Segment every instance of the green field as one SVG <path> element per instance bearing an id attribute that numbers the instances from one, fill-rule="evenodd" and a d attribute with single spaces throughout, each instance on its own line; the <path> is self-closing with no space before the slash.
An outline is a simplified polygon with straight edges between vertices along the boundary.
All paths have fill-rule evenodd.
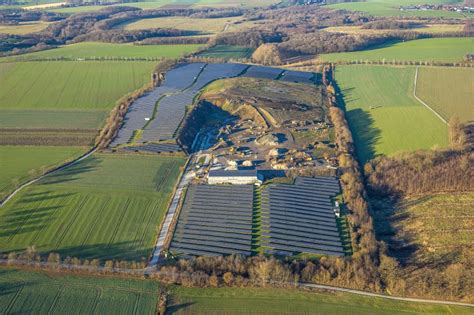
<path id="1" fill-rule="evenodd" d="M 430 39 L 422 39 L 392 44 L 388 44 L 382 47 L 360 51 L 339 53 L 323 54 L 319 56 L 321 60 L 330 62 L 343 61 L 380 61 L 385 60 L 389 62 L 393 60 L 398 61 L 426 61 L 449 62 L 459 62 L 463 60 L 463 56 L 467 53 L 473 53 L 474 49 L 474 38 L 434 38 Z"/>
<path id="2" fill-rule="evenodd" d="M 423 67 L 419 69 L 417 88 L 417 96 L 421 99 L 448 121 L 454 115 L 458 116 L 462 122 L 474 121 L 474 69 L 470 68 L 433 68 Z"/>
<path id="3" fill-rule="evenodd" d="M 412 314 L 416 313 L 437 314 L 468 314 L 470 310 L 466 308 L 425 304 L 415 303 L 410 303 L 373 298 L 362 297 L 350 294 L 334 293 L 307 292 L 299 290 L 271 289 L 259 288 L 221 288 L 217 289 L 209 288 L 176 288 L 173 292 L 171 301 L 168 303 L 167 314 L 178 314 L 182 315 L 193 314 L 224 314 L 228 315 L 253 314 L 276 314 L 280 315 L 287 314 L 351 314 L 355 315 L 378 314 Z"/>
<path id="4" fill-rule="evenodd" d="M 137 260 L 146 259 L 151 253 L 159 225 L 166 209 L 174 186 L 185 160 L 184 158 L 143 155 L 97 154 L 67 169 L 49 176 L 24 190 L 0 210 L 0 248 L 2 252 L 20 251 L 34 244 L 41 253 L 56 252 L 64 256 L 74 256 L 84 258 Z"/>
<path id="5" fill-rule="evenodd" d="M 200 53 L 199 54 L 200 57 L 213 58 L 219 58 L 228 59 L 235 58 L 233 59 L 244 58 L 249 58 L 253 52 L 252 48 L 237 46 L 218 45 Z"/>
<path id="6" fill-rule="evenodd" d="M 87 150 L 85 148 L 77 147 L 59 147 L 37 146 L 0 146 L 0 200 L 18 184 L 22 183 L 28 179 L 35 177 L 39 174 L 41 170 L 45 170 L 53 166 L 58 165 L 67 160 L 71 160 Z"/>
<path id="7" fill-rule="evenodd" d="M 141 87 L 150 80 L 151 73 L 155 65 L 155 62 L 74 62 L 52 61 L 50 62 L 30 62 L 0 63 L 0 109 L 64 110 L 78 110 L 82 109 L 107 111 L 112 108 L 116 101 L 125 94 Z"/>
<path id="8" fill-rule="evenodd" d="M 32 53 L 6 58 L 2 60 L 14 61 L 31 60 L 49 58 L 53 59 L 59 57 L 68 59 L 93 58 L 142 58 L 159 58 L 163 57 L 170 58 L 175 58 L 195 51 L 202 45 L 144 45 L 122 44 L 87 42 L 86 42 L 62 46 L 58 48 Z"/>
<path id="9" fill-rule="evenodd" d="M 128 279 L 71 276 L 40 272 L 36 273 L 2 268 L 0 272 L 0 314 L 114 314 L 156 314 L 156 308 L 160 286 L 158 282 Z"/>
<path id="10" fill-rule="evenodd" d="M 400 151 L 408 151 L 420 149 L 429 149 L 435 146 L 445 147 L 448 143 L 447 128 L 443 122 L 413 97 L 413 88 L 415 73 L 415 67 L 354 66 L 339 66 L 336 71 L 336 80 L 343 96 L 344 105 L 347 119 L 354 137 L 358 151 L 359 159 L 364 162 L 380 154 L 391 155 Z"/>
<path id="11" fill-rule="evenodd" d="M 459 3 L 459 1 L 454 0 L 403 0 L 399 1 L 393 0 L 369 0 L 362 2 L 348 2 L 328 5 L 327 7 L 334 9 L 343 9 L 353 11 L 363 12 L 369 15 L 377 16 L 414 17 L 434 17 L 457 18 L 463 18 L 467 16 L 462 13 L 439 10 L 433 10 L 401 11 L 399 6 L 405 6 L 417 4 L 430 4 L 453 3 Z"/>
<path id="12" fill-rule="evenodd" d="M 23 35 L 41 31 L 46 28 L 49 24 L 49 23 L 39 21 L 41 22 L 26 22 L 20 23 L 17 25 L 0 25 L 0 33 L 9 34 L 19 35 Z"/>

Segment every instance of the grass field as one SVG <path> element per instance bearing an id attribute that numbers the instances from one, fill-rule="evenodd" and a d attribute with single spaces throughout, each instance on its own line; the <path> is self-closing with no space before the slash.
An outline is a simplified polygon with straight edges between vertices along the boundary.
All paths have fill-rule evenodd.
<path id="1" fill-rule="evenodd" d="M 451 62 L 459 62 L 463 60 L 463 56 L 467 53 L 471 53 L 474 46 L 474 38 L 433 38 L 431 39 L 422 39 L 392 44 L 388 44 L 382 47 L 360 51 L 348 52 L 340 53 L 322 54 L 318 57 L 324 61 L 334 62 L 339 61 L 355 61 L 359 60 L 380 61 L 384 59 L 387 61 L 397 60 L 402 61 L 428 61 Z"/>
<path id="2" fill-rule="evenodd" d="M 144 45 L 122 44 L 87 42 L 82 43 L 72 44 L 53 49 L 32 53 L 2 59 L 4 60 L 13 61 L 30 60 L 46 58 L 53 58 L 60 57 L 69 59 L 88 58 L 101 58 L 105 57 L 112 58 L 152 58 L 161 58 L 159 57 L 173 58 L 194 52 L 201 46 L 199 45 Z"/>
<path id="3" fill-rule="evenodd" d="M 249 58 L 253 52 L 252 48 L 237 46 L 218 45 L 200 53 L 199 54 L 200 57 L 219 58 L 229 59 L 234 58 L 236 59 L 241 58 Z"/>
<path id="4" fill-rule="evenodd" d="M 334 9 L 342 9 L 367 13 L 367 15 L 380 16 L 393 16 L 408 17 L 412 16 L 417 17 L 433 17 L 456 18 L 463 18 L 467 15 L 461 13 L 439 10 L 430 10 L 424 11 L 420 10 L 414 11 L 400 11 L 400 6 L 404 6 L 418 4 L 426 4 L 455 3 L 460 1 L 440 0 L 431 0 L 427 1 L 423 0 L 403 0 L 399 1 L 393 0 L 369 0 L 364 2 L 351 2 L 328 5 L 327 7 Z"/>
<path id="5" fill-rule="evenodd" d="M 465 308 L 394 301 L 363 297 L 350 294 L 334 293 L 307 292 L 299 290 L 271 289 L 260 288 L 256 289 L 250 288 L 222 288 L 218 289 L 208 288 L 180 288 L 173 289 L 172 297 L 168 305 L 166 314 L 177 314 L 182 315 L 193 314 L 224 314 L 228 315 L 251 314 L 326 314 L 412 314 L 416 313 L 437 314 L 469 314 L 469 309 Z"/>
<path id="6" fill-rule="evenodd" d="M 463 30 L 464 24 L 426 24 L 425 26 L 412 28 L 405 31 L 410 32 L 414 32 L 436 34 L 440 33 L 455 32 L 460 32 Z M 324 31 L 330 32 L 350 34 L 362 35 L 383 34 L 394 30 L 365 29 L 360 26 L 335 26 L 333 27 L 329 27 L 324 29 Z"/>
<path id="7" fill-rule="evenodd" d="M 121 96 L 142 86 L 149 81 L 155 62 L 72 62 L 52 61 L 50 62 L 34 62 L 0 63 L 0 110 L 8 109 L 21 110 L 25 109 L 44 110 L 78 110 L 83 109 L 108 111 Z"/>
<path id="8" fill-rule="evenodd" d="M 174 17 L 166 17 L 143 19 L 122 25 L 118 25 L 117 28 L 122 28 L 128 30 L 138 30 L 154 28 L 172 28 L 184 30 L 198 31 L 204 34 L 212 34 L 221 32 L 225 30 L 230 30 L 234 31 L 246 27 L 250 27 L 253 23 L 245 23 L 234 25 L 232 23 L 243 20 L 241 17 L 213 18 L 209 19 L 178 17 L 172 16 Z"/>
<path id="9" fill-rule="evenodd" d="M 120 314 L 156 314 L 156 307 L 160 285 L 156 282 L 144 280 L 71 276 L 48 273 L 23 271 L 1 268 L 0 273 L 0 314 L 7 314 L 101 314 L 107 313 Z"/>
<path id="10" fill-rule="evenodd" d="M 464 68 L 443 68 L 421 67 L 419 70 L 416 95 L 420 98 L 448 121 L 454 115 L 458 116 L 462 122 L 474 121 L 474 69 Z"/>
<path id="11" fill-rule="evenodd" d="M 0 146 L 0 199 L 6 196 L 8 192 L 14 189 L 15 184 L 18 184 L 38 175 L 41 170 L 45 170 L 53 166 L 61 164 L 66 160 L 69 160 L 77 156 L 86 151 L 86 148 L 76 147 L 68 147 L 28 146 Z"/>
<path id="12" fill-rule="evenodd" d="M 17 25 L 0 25 L 0 33 L 9 34 L 19 35 L 23 35 L 41 31 L 42 30 L 46 28 L 49 24 L 50 23 L 44 22 L 24 22 Z"/>
<path id="13" fill-rule="evenodd" d="M 184 158 L 134 155 L 96 154 L 95 155 L 65 170 L 47 177 L 38 183 L 24 190 L 0 210 L 0 248 L 2 252 L 20 251 L 31 245 L 35 245 L 40 252 L 45 253 L 54 251 L 64 256 L 87 258 L 134 260 L 146 259 L 151 253 L 159 225 L 166 209 L 175 183 L 185 160 Z"/>
<path id="14" fill-rule="evenodd" d="M 358 150 L 359 159 L 364 162 L 380 154 L 390 155 L 400 151 L 408 151 L 420 149 L 429 149 L 434 146 L 447 147 L 447 127 L 443 122 L 416 100 L 413 96 L 413 88 L 415 72 L 415 67 L 352 66 L 338 66 L 336 73 L 336 80 L 343 96 L 347 118 Z"/>

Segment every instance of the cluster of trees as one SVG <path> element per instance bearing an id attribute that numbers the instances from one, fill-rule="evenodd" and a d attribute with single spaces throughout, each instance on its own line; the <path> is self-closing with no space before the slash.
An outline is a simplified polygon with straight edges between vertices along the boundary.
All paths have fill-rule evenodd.
<path id="1" fill-rule="evenodd" d="M 136 30 L 131 31 L 125 30 L 94 31 L 86 34 L 80 35 L 74 38 L 73 42 L 94 41 L 106 42 L 115 43 L 125 43 L 139 41 L 150 38 L 154 38 L 169 37 L 174 38 L 184 36 L 188 36 L 195 35 L 199 32 L 174 29 L 166 29 L 154 28 L 156 29 Z"/>
<path id="2" fill-rule="evenodd" d="M 256 63 L 259 63 L 265 65 L 280 65 L 282 62 L 282 58 L 279 50 L 275 44 L 262 44 L 256 49 L 252 55 L 252 61 Z"/>
<path id="3" fill-rule="evenodd" d="M 67 17 L 66 14 L 44 11 L 38 11 L 19 9 L 5 9 L 0 11 L 0 24 L 7 25 L 15 25 L 21 22 L 42 21 L 49 22 L 58 21 L 63 19 Z"/>
<path id="4" fill-rule="evenodd" d="M 470 151 L 463 151 L 447 150 L 443 151 L 432 150 L 425 151 L 406 153 L 393 157 L 379 157 L 371 161 L 365 165 L 364 170 L 370 192 L 370 194 L 377 197 L 394 196 L 403 196 L 417 194 L 428 194 L 442 192 L 451 192 L 474 191 L 474 153 Z"/>
<path id="5" fill-rule="evenodd" d="M 244 46 L 248 47 L 257 48 L 261 45 L 267 43 L 272 43 L 281 42 L 283 37 L 281 33 L 275 33 L 262 30 L 252 29 L 254 30 L 242 32 L 227 32 L 219 35 L 215 38 L 211 40 L 211 45 L 231 45 Z"/>

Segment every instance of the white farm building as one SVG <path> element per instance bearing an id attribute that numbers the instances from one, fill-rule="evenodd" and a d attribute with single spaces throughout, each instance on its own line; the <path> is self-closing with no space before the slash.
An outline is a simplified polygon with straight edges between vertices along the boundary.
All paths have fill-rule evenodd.
<path id="1" fill-rule="evenodd" d="M 255 184 L 261 184 L 263 181 L 263 177 L 259 174 L 257 170 L 211 170 L 208 175 L 208 184 L 232 184 L 236 185 Z"/>

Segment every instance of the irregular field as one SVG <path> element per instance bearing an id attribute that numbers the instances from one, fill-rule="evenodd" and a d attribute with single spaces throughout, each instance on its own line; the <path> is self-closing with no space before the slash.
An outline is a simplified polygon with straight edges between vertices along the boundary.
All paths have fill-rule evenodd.
<path id="1" fill-rule="evenodd" d="M 240 58 L 249 58 L 253 52 L 253 48 L 237 46 L 218 45 L 200 53 L 199 54 L 200 57 L 218 58 L 229 59 L 233 58 L 237 59 Z"/>
<path id="2" fill-rule="evenodd" d="M 25 109 L 42 110 L 46 109 L 57 110 L 109 110 L 120 97 L 141 87 L 148 82 L 155 63 L 151 62 L 82 62 L 53 61 L 49 62 L 32 62 L 0 63 L 0 103 L 1 109 L 12 109 L 16 110 Z"/>
<path id="3" fill-rule="evenodd" d="M 336 80 L 345 104 L 346 117 L 350 126 L 358 151 L 360 161 L 364 162 L 371 159 L 380 154 L 391 155 L 399 151 L 410 151 L 420 149 L 429 149 L 435 146 L 445 147 L 448 143 L 447 128 L 443 122 L 413 97 L 413 87 L 415 72 L 415 67 L 355 66 L 338 66 L 336 73 Z"/>
<path id="4" fill-rule="evenodd" d="M 318 57 L 324 61 L 334 62 L 339 61 L 356 61 L 360 60 L 377 61 L 385 60 L 389 62 L 393 60 L 400 61 L 426 61 L 449 62 L 459 62 L 463 60 L 463 56 L 468 53 L 472 53 L 472 47 L 474 47 L 474 38 L 432 38 L 428 39 L 422 39 L 390 44 L 377 48 L 351 52 L 322 54 Z"/>
<path id="5" fill-rule="evenodd" d="M 198 31 L 204 33 L 218 33 L 226 30 L 226 24 L 228 29 L 236 30 L 237 27 L 241 27 L 244 25 L 252 26 L 252 23 L 233 25 L 232 23 L 242 20 L 242 17 L 211 18 L 199 18 L 177 17 L 161 17 L 157 18 L 143 19 L 122 25 L 117 26 L 117 28 L 122 28 L 126 30 L 140 30 L 154 28 L 172 28 L 184 30 Z"/>
<path id="6" fill-rule="evenodd" d="M 41 253 L 56 252 L 64 256 L 87 258 L 134 260 L 146 259 L 152 250 L 157 231 L 171 196 L 172 191 L 185 160 L 184 158 L 141 155 L 96 154 L 82 162 L 58 173 L 47 177 L 36 184 L 24 190 L 0 210 L 0 247 L 3 252 L 20 251 L 34 244 Z"/>
<path id="7" fill-rule="evenodd" d="M 39 147 L 31 146 L 0 146 L 0 199 L 3 199 L 9 191 L 13 190 L 16 185 L 36 176 L 43 170 L 62 164 L 65 160 L 70 160 L 86 151 L 86 148 L 80 147 L 53 147 L 43 146 Z"/>
<path id="8" fill-rule="evenodd" d="M 465 122 L 474 121 L 474 69 L 470 68 L 431 68 L 423 67 L 419 69 L 416 95 L 420 98 L 444 118 L 448 120 L 455 115 L 459 117 L 461 121 Z"/>
<path id="9" fill-rule="evenodd" d="M 443 0 L 403 0 L 399 1 L 393 0 L 370 0 L 365 2 L 352 2 L 333 4 L 327 6 L 328 8 L 339 9 L 343 9 L 351 11 L 355 11 L 364 12 L 368 15 L 379 16 L 390 16 L 411 17 L 409 16 L 418 17 L 435 17 L 458 18 L 464 18 L 466 14 L 455 12 L 439 10 L 417 10 L 401 11 L 399 10 L 400 6 L 404 6 L 416 4 L 426 4 L 455 3 L 459 1 Z"/>
<path id="10" fill-rule="evenodd" d="M 474 224 L 474 193 L 467 193 L 463 194 L 444 194 L 438 195 L 408 198 L 401 203 L 396 211 L 390 219 L 393 228 L 396 232 L 396 237 L 400 239 L 407 239 L 407 245 L 412 245 L 417 248 L 415 254 L 416 260 L 421 261 L 426 259 L 426 256 L 431 256 L 432 260 L 440 259 L 447 254 L 464 249 L 464 254 L 468 256 L 466 261 L 471 261 L 474 257 L 474 252 L 472 248 Z"/>
<path id="11" fill-rule="evenodd" d="M 24 22 L 17 25 L 0 25 L 0 33 L 9 34 L 19 35 L 23 35 L 41 31 L 46 28 L 49 24 L 50 23 L 42 22 Z"/>
<path id="12" fill-rule="evenodd" d="M 360 26 L 338 26 L 325 28 L 324 31 L 330 32 L 351 34 L 355 34 L 360 35 L 365 34 L 369 35 L 374 34 L 382 34 L 394 31 L 401 31 L 425 33 L 439 33 L 456 32 L 460 32 L 463 30 L 464 24 L 427 24 L 426 26 L 418 27 L 405 30 L 393 30 L 365 29 Z"/>
<path id="13" fill-rule="evenodd" d="M 68 59 L 89 58 L 102 58 L 106 57 L 111 58 L 162 58 L 160 57 L 171 58 L 179 57 L 182 55 L 191 53 L 198 49 L 201 45 L 144 45 L 122 44 L 86 42 L 62 46 L 57 48 L 6 58 L 2 60 L 15 61 L 30 60 L 59 57 Z"/>
<path id="14" fill-rule="evenodd" d="M 37 272 L 30 272 L 1 268 L 0 273 L 0 314 L 39 314 L 43 313 L 54 314 L 101 314 L 105 313 L 124 314 L 156 314 L 156 308 L 160 287 L 158 282 L 143 280 L 72 276 Z"/>
<path id="15" fill-rule="evenodd" d="M 173 289 L 167 308 L 167 314 L 224 314 L 228 315 L 241 314 L 365 314 L 411 314 L 416 313 L 439 314 L 447 313 L 468 314 L 469 308 L 417 303 L 411 303 L 374 298 L 363 297 L 350 294 L 334 293 L 307 292 L 300 290 L 253 288 L 180 288 Z"/>

